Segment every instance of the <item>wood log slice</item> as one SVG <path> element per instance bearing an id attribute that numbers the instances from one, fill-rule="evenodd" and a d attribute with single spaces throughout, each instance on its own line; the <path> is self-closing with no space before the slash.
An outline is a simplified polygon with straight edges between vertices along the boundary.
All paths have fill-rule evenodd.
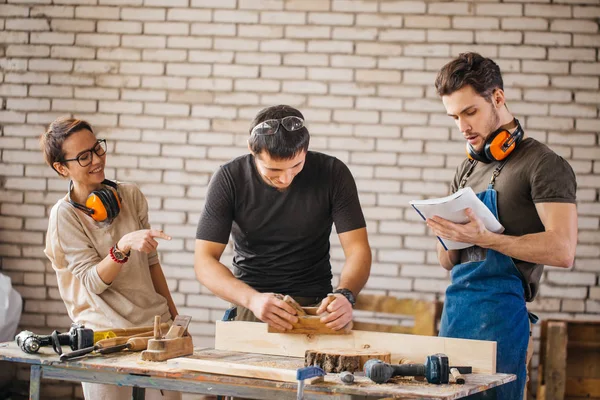
<path id="1" fill-rule="evenodd" d="M 390 352 L 367 349 L 363 350 L 355 349 L 323 349 L 319 350 L 306 350 L 305 355 L 305 366 L 317 366 L 321 368 L 326 372 L 331 373 L 339 373 L 345 371 L 354 373 L 363 369 L 363 365 L 370 359 L 378 359 L 387 363 L 391 363 L 391 356 Z"/>

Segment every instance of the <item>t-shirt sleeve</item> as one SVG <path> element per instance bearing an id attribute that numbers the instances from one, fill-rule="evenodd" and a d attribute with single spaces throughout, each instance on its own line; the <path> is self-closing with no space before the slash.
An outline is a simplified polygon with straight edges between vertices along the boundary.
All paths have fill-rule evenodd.
<path id="1" fill-rule="evenodd" d="M 149 222 L 149 211 L 148 202 L 146 198 L 141 191 L 138 186 L 132 184 L 132 189 L 133 203 L 136 208 L 136 210 L 140 224 L 140 229 L 151 229 L 151 226 Z M 156 250 L 148 254 L 148 265 L 153 265 L 159 263 L 159 257 Z M 160 247 L 160 240 L 159 245 Z"/>
<path id="2" fill-rule="evenodd" d="M 554 153 L 546 153 L 541 158 L 537 164 L 535 164 L 531 175 L 531 195 L 534 203 L 549 203 L 553 202 L 564 203 L 575 203 L 577 186 L 575 174 L 568 162 L 558 155 Z"/>
<path id="3" fill-rule="evenodd" d="M 211 179 L 208 188 L 207 195 L 204 207 L 201 213 L 197 228 L 196 239 L 210 241 L 224 244 L 228 243 L 233 221 L 234 213 L 234 192 L 232 179 L 225 169 L 221 167 L 215 173 Z"/>
<path id="4" fill-rule="evenodd" d="M 350 171 L 344 163 L 336 159 L 333 165 L 333 176 L 332 211 L 332 217 L 338 234 L 365 227 L 366 225 L 359 199 L 356 184 Z"/>
<path id="5" fill-rule="evenodd" d="M 86 289 L 95 294 L 100 294 L 106 290 L 110 285 L 103 282 L 98 273 L 96 266 L 104 259 L 98 253 L 81 225 L 81 223 L 73 212 L 65 205 L 60 204 L 53 208 L 50 218 L 46 247 L 45 252 L 49 259 L 58 267 L 62 267 L 68 269 L 76 278 L 80 280 Z"/>

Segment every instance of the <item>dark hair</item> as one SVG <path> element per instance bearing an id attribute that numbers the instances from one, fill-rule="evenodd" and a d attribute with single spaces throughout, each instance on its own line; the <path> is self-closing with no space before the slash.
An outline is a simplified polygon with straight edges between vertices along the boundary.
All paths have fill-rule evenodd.
<path id="1" fill-rule="evenodd" d="M 309 140 L 310 139 L 308 129 L 304 127 L 296 131 L 289 132 L 281 124 L 275 135 L 251 135 L 249 139 L 249 144 L 251 151 L 255 154 L 259 154 L 264 150 L 272 157 L 276 159 L 285 160 L 290 159 L 302 152 L 308 150 Z M 252 123 L 249 131 L 251 133 L 253 128 L 264 121 L 272 119 L 281 119 L 288 116 L 296 116 L 304 120 L 302 113 L 298 110 L 292 107 L 285 105 L 279 105 L 266 108 L 258 112 Z"/>
<path id="2" fill-rule="evenodd" d="M 64 116 L 66 117 L 59 117 L 49 125 L 45 133 L 42 134 L 40 138 L 40 146 L 43 152 L 44 158 L 46 163 L 55 170 L 58 174 L 62 176 L 56 169 L 53 164 L 56 162 L 62 162 L 65 157 L 63 150 L 63 145 L 66 139 L 72 134 L 82 130 L 88 130 L 93 133 L 91 126 L 88 122 L 81 120 Z"/>
<path id="3" fill-rule="evenodd" d="M 493 60 L 484 57 L 477 53 L 471 52 L 466 53 L 462 53 L 455 59 L 443 66 L 437 75 L 435 82 L 436 90 L 439 96 L 449 95 L 463 88 L 464 86 L 469 85 L 482 97 L 491 102 L 492 93 L 497 89 L 503 89 L 503 82 L 499 66 Z"/>

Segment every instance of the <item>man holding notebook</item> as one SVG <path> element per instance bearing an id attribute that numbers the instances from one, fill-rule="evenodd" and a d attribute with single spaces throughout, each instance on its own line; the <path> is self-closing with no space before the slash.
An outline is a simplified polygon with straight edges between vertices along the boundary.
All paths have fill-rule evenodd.
<path id="1" fill-rule="evenodd" d="M 452 282 L 447 291 L 439 336 L 497 341 L 497 372 L 517 374 L 517 380 L 497 388 L 498 399 L 523 399 L 527 377 L 526 365 L 531 356 L 531 326 L 538 318 L 527 312 L 526 303 L 532 301 L 537 294 L 544 265 L 568 268 L 573 265 L 577 240 L 576 178 L 569 164 L 545 145 L 525 135 L 523 128 L 506 106 L 501 71 L 495 62 L 476 53 L 464 53 L 444 66 L 438 73 L 435 85 L 449 116 L 454 119 L 465 138 L 468 157 L 458 168 L 451 186 L 453 193 L 469 185 L 505 228 L 504 233 L 492 233 L 470 208 L 465 209 L 468 223 L 457 224 L 436 216 L 427 219 L 427 224 L 440 239 L 475 244 L 462 250 L 446 250 L 438 243 L 438 258 L 441 265 L 451 272 Z"/>

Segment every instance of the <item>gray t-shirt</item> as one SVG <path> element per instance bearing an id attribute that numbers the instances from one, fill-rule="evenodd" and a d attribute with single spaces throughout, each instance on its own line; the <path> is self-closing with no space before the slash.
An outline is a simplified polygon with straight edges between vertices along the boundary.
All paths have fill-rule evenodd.
<path id="1" fill-rule="evenodd" d="M 121 210 L 117 218 L 108 226 L 100 226 L 89 216 L 69 203 L 66 197 L 59 200 L 51 210 L 46 240 L 45 253 L 50 260 L 56 273 L 59 291 L 72 321 L 84 324 L 88 328 L 98 329 L 121 328 L 152 325 L 155 315 L 160 315 L 163 321 L 170 321 L 170 316 L 166 299 L 155 291 L 148 266 L 159 263 L 157 252 L 148 254 L 132 250 L 128 261 L 123 266 L 114 281 L 109 285 L 105 284 L 99 276 L 95 266 L 109 254 L 109 250 L 123 235 L 137 230 L 149 228 L 147 201 L 137 186 L 119 182 L 118 189 L 121 199 Z"/>
<path id="2" fill-rule="evenodd" d="M 338 234 L 365 227 L 365 222 L 353 177 L 345 164 L 336 158 L 320 153 L 308 151 L 303 169 L 286 190 L 280 191 L 264 182 L 256 168 L 254 157 L 250 154 L 235 159 L 220 167 L 210 181 L 207 197 L 198 225 L 196 239 L 226 244 L 231 231 L 234 243 L 234 258 L 235 276 L 259 292 L 274 292 L 293 296 L 324 297 L 332 290 L 331 283 L 332 275 L 329 255 L 331 230 L 334 222 Z"/>
<path id="3" fill-rule="evenodd" d="M 498 208 L 499 220 L 505 228 L 504 234 L 514 236 L 543 232 L 544 227 L 535 207 L 535 203 L 576 203 L 576 177 L 568 162 L 541 143 L 532 138 L 526 138 L 518 146 L 511 155 L 496 179 L 494 188 L 498 193 Z M 539 290 L 539 283 L 543 270 L 543 265 L 535 264 L 514 259 L 524 281 L 525 297 L 527 301 L 532 301 Z M 477 193 L 483 191 L 487 188 L 494 171 L 501 163 L 497 162 L 486 164 L 478 162 L 465 185 L 470 187 Z M 469 170 L 471 163 L 466 159 L 458 168 L 451 186 L 452 192 L 456 192 L 462 179 Z M 461 262 L 474 261 L 483 257 L 485 252 L 476 247 L 461 250 Z"/>

